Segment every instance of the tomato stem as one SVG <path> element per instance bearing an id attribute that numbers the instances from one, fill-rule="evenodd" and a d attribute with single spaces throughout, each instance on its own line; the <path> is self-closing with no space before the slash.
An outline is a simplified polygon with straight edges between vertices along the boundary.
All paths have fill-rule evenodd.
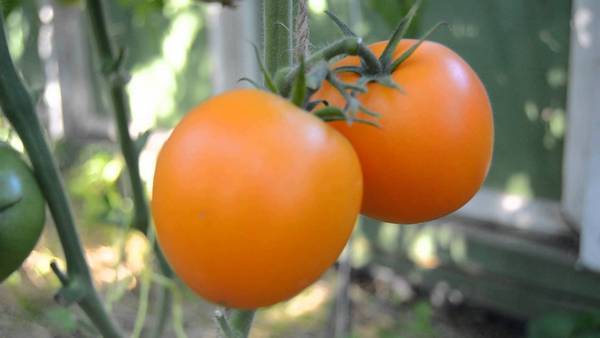
<path id="1" fill-rule="evenodd" d="M 234 330 L 234 333 L 241 337 L 247 337 L 249 333 L 256 311 L 252 310 L 235 310 L 230 313 L 229 318 L 229 322 Z"/>
<path id="2" fill-rule="evenodd" d="M 358 55 L 364 61 L 367 66 L 368 71 L 377 72 L 381 72 L 381 64 L 377 58 L 367 47 L 359 37 L 345 37 L 325 47 L 306 58 L 304 66 L 308 69 L 323 60 L 328 61 L 338 56 L 345 55 Z M 293 82 L 301 68 L 299 64 L 295 67 L 281 70 L 276 79 L 276 83 L 282 94 L 288 95 Z"/>
<path id="3" fill-rule="evenodd" d="M 89 15 L 94 38 L 103 67 L 104 73 L 110 85 L 110 93 L 116 121 L 117 132 L 121 149 L 127 166 L 132 192 L 134 207 L 134 215 L 131 226 L 145 233 L 149 223 L 149 210 L 145 195 L 142 181 L 139 172 L 138 152 L 128 129 L 130 115 L 127 95 L 125 89 L 128 76 L 124 69 L 125 50 L 121 49 L 118 53 L 114 47 L 110 38 L 107 27 L 107 20 L 103 2 L 99 0 L 87 0 L 87 11 Z"/>
<path id="4" fill-rule="evenodd" d="M 0 106 L 20 138 L 28 154 L 36 176 L 55 222 L 55 226 L 67 261 L 67 275 L 60 275 L 62 282 L 67 282 L 62 288 L 63 293 L 68 294 L 76 288 L 77 294 L 76 298 L 79 305 L 104 337 L 123 337 L 120 329 L 108 314 L 95 289 L 76 228 L 71 207 L 65 192 L 64 185 L 57 166 L 45 138 L 31 98 L 19 76 L 10 55 L 4 30 L 4 21 L 0 14 L 0 70 Z"/>
<path id="5" fill-rule="evenodd" d="M 275 74 L 281 68 L 293 65 L 292 45 L 293 29 L 293 0 L 263 0 L 264 48 L 264 53 L 267 70 L 270 74 Z"/>
<path id="6" fill-rule="evenodd" d="M 227 310 L 223 311 L 217 310 L 215 313 L 215 317 L 217 324 L 218 324 L 222 334 L 227 338 L 247 338 L 255 315 L 256 310 Z M 230 314 L 226 315 L 227 311 Z"/>

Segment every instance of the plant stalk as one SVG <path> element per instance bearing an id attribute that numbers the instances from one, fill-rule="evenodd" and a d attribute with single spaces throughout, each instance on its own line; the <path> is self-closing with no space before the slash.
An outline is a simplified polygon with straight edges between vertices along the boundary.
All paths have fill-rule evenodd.
<path id="1" fill-rule="evenodd" d="M 122 336 L 120 329 L 108 314 L 95 289 L 76 228 L 72 212 L 59 171 L 45 138 L 31 98 L 18 74 L 10 55 L 4 30 L 4 23 L 0 14 L 0 106 L 20 138 L 26 150 L 54 221 L 67 264 L 66 283 L 62 289 L 67 291 L 72 284 L 82 289 L 76 301 L 104 337 L 117 338 Z M 80 281 L 77 283 L 69 283 L 73 281 Z"/>
<path id="2" fill-rule="evenodd" d="M 241 337 L 248 337 L 256 311 L 254 310 L 235 310 L 230 313 L 228 320 L 235 333 L 236 334 Z"/>
<path id="3" fill-rule="evenodd" d="M 309 68 L 318 62 L 323 60 L 328 61 L 338 56 L 345 55 L 357 55 L 363 60 L 368 69 L 376 73 L 381 71 L 381 66 L 377 58 L 363 43 L 361 38 L 355 37 L 345 37 L 323 48 L 306 58 L 304 67 Z M 298 65 L 290 69 L 284 69 L 288 72 L 281 77 L 276 77 L 276 84 L 281 90 L 282 94 L 286 95 L 289 91 L 292 83 L 300 70 L 300 66 Z"/>
<path id="4" fill-rule="evenodd" d="M 105 5 L 101 0 L 87 0 L 87 9 L 91 22 L 93 33 L 105 75 L 110 85 L 110 93 L 115 116 L 118 136 L 121 150 L 123 154 L 128 173 L 131 186 L 134 208 L 134 216 L 132 222 L 132 227 L 145 233 L 149 225 L 149 208 L 139 170 L 139 152 L 129 132 L 129 122 L 130 116 L 128 98 L 126 92 L 126 75 L 123 71 L 123 61 L 124 51 L 117 52 L 113 45 L 108 31 Z"/>
<path id="5" fill-rule="evenodd" d="M 270 74 L 275 74 L 280 68 L 292 66 L 293 61 L 293 47 L 292 43 L 293 33 L 293 0 L 263 0 L 263 17 L 264 53 L 265 63 Z"/>
<path id="6" fill-rule="evenodd" d="M 144 187 L 140 176 L 139 157 L 139 150 L 129 132 L 129 122 L 130 118 L 129 103 L 126 91 L 128 76 L 124 70 L 124 64 L 125 50 L 116 51 L 108 31 L 108 23 L 105 4 L 102 0 L 87 0 L 87 9 L 99 55 L 103 65 L 104 75 L 109 83 L 112 103 L 120 146 L 128 172 L 134 206 L 134 213 L 131 227 L 139 230 L 146 234 L 148 233 L 150 224 L 150 212 Z M 164 256 L 154 236 L 152 241 L 155 254 L 158 258 L 159 267 L 163 275 L 172 277 L 173 273 Z M 164 295 L 159 303 L 159 316 L 156 323 L 165 323 L 172 297 Z M 154 328 L 159 332 L 154 332 L 155 337 L 160 337 L 165 326 L 159 324 Z M 162 293 L 170 293 L 169 289 L 163 286 Z"/>

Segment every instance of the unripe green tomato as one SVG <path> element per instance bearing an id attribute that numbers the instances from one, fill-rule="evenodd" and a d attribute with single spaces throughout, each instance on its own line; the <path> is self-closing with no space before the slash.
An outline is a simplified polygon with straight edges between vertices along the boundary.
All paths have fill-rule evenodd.
<path id="1" fill-rule="evenodd" d="M 31 170 L 21 157 L 19 153 L 5 143 L 0 142 L 0 283 L 4 281 L 11 273 L 18 269 L 37 243 L 43 228 L 45 216 L 45 206 L 44 199 L 36 180 Z"/>

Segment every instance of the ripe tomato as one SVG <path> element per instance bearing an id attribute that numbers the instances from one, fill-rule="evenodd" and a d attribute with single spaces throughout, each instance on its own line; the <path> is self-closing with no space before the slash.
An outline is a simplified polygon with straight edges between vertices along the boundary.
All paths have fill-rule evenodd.
<path id="1" fill-rule="evenodd" d="M 43 228 L 45 215 L 45 204 L 42 194 L 30 169 L 17 152 L 6 144 L 0 141 L 0 283 L 20 266 L 36 244 Z"/>
<path id="2" fill-rule="evenodd" d="M 170 264 L 183 281 L 205 299 L 224 306 L 247 309 L 266 306 L 288 299 L 315 281 L 335 261 L 347 241 L 359 212 L 362 193 L 362 176 L 358 159 L 350 143 L 335 130 L 317 118 L 275 95 L 257 90 L 236 90 L 214 97 L 195 108 L 176 127 L 159 154 L 154 180 L 152 207 L 159 242 Z"/>
<path id="3" fill-rule="evenodd" d="M 440 44 L 426 41 L 392 74 L 392 79 L 403 88 L 405 92 L 373 83 L 368 84 L 368 92 L 359 94 L 357 98 L 367 108 L 381 114 L 379 129 L 364 124 L 336 122 L 331 124 L 349 139 L 359 156 L 364 174 L 364 189 L 362 213 L 380 220 L 396 223 L 416 223 L 438 218 L 458 209 L 468 201 L 480 187 L 486 175 L 491 161 L 493 142 L 493 120 L 492 111 L 486 91 L 479 78 L 466 62 L 451 50 Z M 325 100 L 336 106 L 343 106 L 343 99 L 330 85 L 326 84 L 314 97 Z M 395 51 L 394 59 L 417 41 L 403 39 Z M 385 47 L 386 42 L 380 42 L 369 46 L 376 55 L 380 55 Z M 339 65 L 360 65 L 357 57 L 349 57 L 340 61 Z M 339 76 L 345 81 L 352 82 L 358 78 L 356 74 L 345 73 Z"/>

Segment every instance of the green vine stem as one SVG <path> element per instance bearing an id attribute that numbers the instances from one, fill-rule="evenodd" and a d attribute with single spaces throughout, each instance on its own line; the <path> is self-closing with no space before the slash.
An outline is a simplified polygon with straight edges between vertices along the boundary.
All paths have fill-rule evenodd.
<path id="1" fill-rule="evenodd" d="M 293 0 L 263 0 L 263 15 L 264 53 L 267 69 L 270 74 L 275 74 L 279 69 L 292 65 L 293 59 L 292 49 L 293 25 Z"/>
<path id="2" fill-rule="evenodd" d="M 10 55 L 4 30 L 4 22 L 0 14 L 0 105 L 4 113 L 21 139 L 29 157 L 37 179 L 41 187 L 52 215 L 66 260 L 68 272 L 59 274 L 63 287 L 57 296 L 62 298 L 64 302 L 77 302 L 101 334 L 105 337 L 115 338 L 122 337 L 120 329 L 108 314 L 95 289 L 76 228 L 70 204 L 67 198 L 62 180 L 55 162 L 45 138 L 31 98 L 19 76 Z M 53 271 L 59 271 L 55 264 Z"/>
<path id="3" fill-rule="evenodd" d="M 231 326 L 235 330 L 234 332 L 239 336 L 243 337 L 247 337 L 250 331 L 255 314 L 256 311 L 252 310 L 237 310 L 231 312 L 228 318 L 228 320 Z"/>
<path id="4" fill-rule="evenodd" d="M 87 9 L 90 19 L 93 33 L 102 65 L 104 75 L 109 83 L 112 102 L 120 147 L 127 167 L 133 197 L 134 209 L 134 214 L 131 227 L 148 234 L 150 224 L 150 216 L 148 203 L 141 178 L 139 167 L 139 158 L 140 146 L 136 144 L 129 132 L 129 121 L 130 115 L 128 98 L 126 92 L 126 87 L 129 77 L 124 69 L 125 49 L 116 50 L 109 35 L 105 4 L 102 0 L 87 0 Z M 168 295 L 169 289 L 161 286 L 161 292 L 159 313 L 153 333 L 156 338 L 161 336 L 165 326 L 166 319 L 172 298 Z M 150 239 L 153 246 L 159 265 L 162 274 L 168 277 L 172 277 L 173 273 L 154 237 Z"/>
<path id="5" fill-rule="evenodd" d="M 254 310 L 232 310 L 224 312 L 219 310 L 215 311 L 215 318 L 222 334 L 226 338 L 244 338 L 248 337 L 256 311 Z"/>
<path id="6" fill-rule="evenodd" d="M 308 69 L 320 61 L 328 61 L 338 56 L 345 55 L 358 55 L 365 63 L 369 69 L 374 69 L 381 70 L 381 64 L 375 55 L 367 48 L 359 37 L 345 37 L 325 47 L 306 58 L 304 66 Z M 300 70 L 300 66 L 298 65 L 291 68 L 283 68 L 277 75 L 275 80 L 277 87 L 281 89 L 282 94 L 287 94 L 291 88 L 291 85 Z"/>
<path id="7" fill-rule="evenodd" d="M 173 302 L 174 298 L 172 285 L 159 285 L 157 300 L 155 303 L 158 310 L 158 312 L 150 333 L 150 338 L 160 338 L 166 327 L 168 317 L 173 307 Z M 155 242 L 155 256 L 162 271 L 163 276 L 169 280 L 172 280 L 174 276 L 174 272 L 170 268 L 162 251 L 158 246 L 157 242 Z"/>
<path id="8" fill-rule="evenodd" d="M 125 51 L 121 50 L 117 53 L 112 43 L 107 27 L 107 20 L 103 0 L 87 0 L 87 9 L 91 22 L 93 32 L 104 73 L 110 85 L 110 92 L 115 116 L 119 142 L 128 171 L 132 191 L 134 207 L 134 215 L 132 223 L 132 227 L 146 233 L 149 223 L 149 209 L 139 171 L 139 152 L 129 132 L 129 105 L 125 88 L 129 77 L 124 70 L 124 61 Z"/>

